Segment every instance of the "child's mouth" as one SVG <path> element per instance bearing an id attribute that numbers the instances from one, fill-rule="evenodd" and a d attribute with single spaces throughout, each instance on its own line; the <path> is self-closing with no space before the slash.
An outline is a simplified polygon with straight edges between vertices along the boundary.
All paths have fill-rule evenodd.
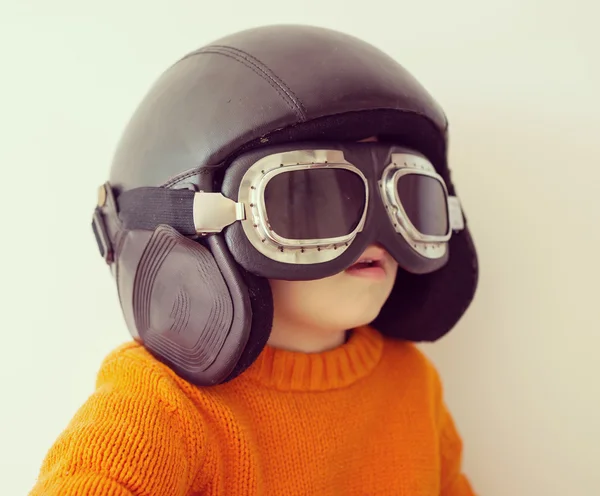
<path id="1" fill-rule="evenodd" d="M 385 279 L 386 275 L 386 271 L 383 263 L 384 259 L 384 251 L 379 248 L 369 248 L 358 261 L 347 269 L 346 268 L 346 273 L 356 276 L 374 279 Z"/>

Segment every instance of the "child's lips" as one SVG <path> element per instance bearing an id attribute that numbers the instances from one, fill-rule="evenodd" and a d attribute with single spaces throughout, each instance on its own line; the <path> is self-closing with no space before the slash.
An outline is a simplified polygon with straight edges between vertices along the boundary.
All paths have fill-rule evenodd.
<path id="1" fill-rule="evenodd" d="M 384 279 L 386 276 L 385 258 L 386 252 L 382 249 L 378 247 L 369 247 L 356 263 L 349 267 L 346 271 L 348 274 L 356 276 L 374 279 Z"/>
<path id="2" fill-rule="evenodd" d="M 380 264 L 369 265 L 359 264 L 355 264 L 347 269 L 346 273 L 350 275 L 360 277 L 379 280 L 386 278 L 386 271 L 384 267 Z"/>

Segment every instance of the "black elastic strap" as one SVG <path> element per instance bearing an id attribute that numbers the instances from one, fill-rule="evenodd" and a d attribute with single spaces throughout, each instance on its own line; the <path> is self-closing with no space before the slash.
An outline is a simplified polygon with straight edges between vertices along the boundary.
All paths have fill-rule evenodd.
<path id="1" fill-rule="evenodd" d="M 169 225 L 182 234 L 188 236 L 196 234 L 193 218 L 193 209 L 194 191 L 185 189 L 169 189 L 157 187 L 143 187 L 126 191 L 120 194 L 117 199 L 119 213 L 124 229 L 129 230 L 139 229 L 144 230 L 153 230 L 162 224 Z"/>

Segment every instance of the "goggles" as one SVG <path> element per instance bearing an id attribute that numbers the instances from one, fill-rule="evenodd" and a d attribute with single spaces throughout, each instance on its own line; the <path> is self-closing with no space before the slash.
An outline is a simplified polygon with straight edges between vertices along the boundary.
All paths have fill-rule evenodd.
<path id="1" fill-rule="evenodd" d="M 369 244 L 380 242 L 404 269 L 416 273 L 432 272 L 445 264 L 448 256 L 448 244 L 453 232 L 464 228 L 462 213 L 457 198 L 449 196 L 445 181 L 423 155 L 405 148 L 378 143 L 326 144 L 297 144 L 293 150 L 281 146 L 261 149 L 239 155 L 230 162 L 214 182 L 220 185 L 220 191 L 196 191 L 159 188 L 139 188 L 124 192 L 118 197 L 119 214 L 126 229 L 153 229 L 161 224 L 171 225 L 184 235 L 201 238 L 223 232 L 233 258 L 248 271 L 263 277 L 289 279 L 313 279 L 335 274 L 353 264 Z"/>

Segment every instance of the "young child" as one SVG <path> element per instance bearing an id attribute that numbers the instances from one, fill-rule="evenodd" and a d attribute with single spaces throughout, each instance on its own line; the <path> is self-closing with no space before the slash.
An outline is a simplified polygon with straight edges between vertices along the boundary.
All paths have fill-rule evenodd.
<path id="1" fill-rule="evenodd" d="M 107 183 L 102 186 L 92 225 L 102 254 L 114 274 L 125 320 L 134 340 L 114 351 L 103 363 L 95 390 L 48 453 L 32 495 L 394 495 L 473 495 L 461 468 L 462 442 L 443 400 L 440 380 L 434 368 L 412 342 L 436 340 L 452 329 L 472 301 L 477 281 L 477 257 L 451 181 L 447 160 L 447 121 L 441 108 L 412 76 L 383 52 L 351 36 L 320 28 L 284 25 L 258 28 L 234 34 L 190 54 L 168 69 L 151 89 L 125 130 Z"/>

